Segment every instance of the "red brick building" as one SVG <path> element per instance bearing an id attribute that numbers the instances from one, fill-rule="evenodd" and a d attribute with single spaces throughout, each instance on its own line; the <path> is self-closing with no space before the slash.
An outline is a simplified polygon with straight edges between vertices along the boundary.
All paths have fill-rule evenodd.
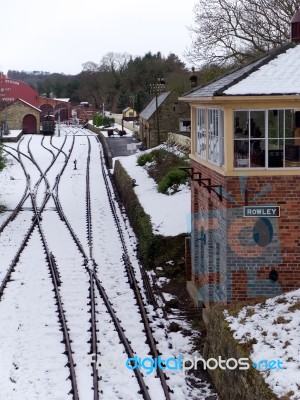
<path id="1" fill-rule="evenodd" d="M 4 125 L 7 125 L 9 130 L 20 130 L 24 133 L 40 133 L 40 122 L 44 115 L 53 114 L 56 120 L 67 121 L 72 117 L 72 106 L 68 99 L 53 99 L 42 97 L 40 97 L 36 91 L 26 83 L 13 79 L 7 78 L 4 74 L 0 73 L 0 136 L 4 130 Z M 81 114 L 76 111 L 80 118 Z"/>
<path id="2" fill-rule="evenodd" d="M 38 107 L 38 95 L 36 91 L 27 84 L 23 82 L 13 79 L 8 78 L 0 72 L 0 101 L 8 103 L 16 100 L 21 99 L 34 107 Z"/>
<path id="3" fill-rule="evenodd" d="M 187 285 L 189 293 L 198 305 L 207 306 L 213 303 L 228 303 L 273 296 L 300 287 L 300 92 L 300 45 L 291 43 L 266 55 L 259 60 L 237 70 L 205 86 L 196 88 L 179 99 L 191 105 L 191 167 L 189 171 L 192 179 L 191 234 L 190 240 L 191 262 Z"/>

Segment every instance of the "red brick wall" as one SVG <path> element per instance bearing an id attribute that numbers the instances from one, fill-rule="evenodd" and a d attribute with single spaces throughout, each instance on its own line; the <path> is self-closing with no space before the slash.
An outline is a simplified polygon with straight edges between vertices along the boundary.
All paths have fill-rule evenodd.
<path id="1" fill-rule="evenodd" d="M 222 202 L 214 192 L 210 193 L 196 181 L 192 181 L 192 213 L 199 216 L 195 221 L 194 226 L 199 235 L 192 235 L 192 279 L 204 294 L 204 303 L 222 302 L 214 296 L 217 287 L 213 284 L 220 284 L 221 293 L 226 302 L 242 301 L 255 298 L 270 297 L 300 287 L 300 181 L 300 176 L 247 177 L 247 179 L 236 177 L 225 177 L 197 163 L 191 162 L 195 172 L 201 172 L 203 178 L 211 178 L 212 185 L 222 185 L 225 195 Z M 253 227 L 259 218 L 246 218 L 242 216 L 243 205 L 280 205 L 280 218 L 269 218 L 273 239 L 267 246 L 261 247 L 253 241 Z M 269 280 L 269 271 L 275 268 L 279 275 L 277 283 Z M 206 244 L 202 246 L 204 256 L 201 260 L 201 228 L 206 234 Z M 220 269 L 216 260 L 216 242 L 221 249 Z M 246 186 L 247 194 L 243 191 Z M 198 268 L 202 261 L 202 268 Z"/>

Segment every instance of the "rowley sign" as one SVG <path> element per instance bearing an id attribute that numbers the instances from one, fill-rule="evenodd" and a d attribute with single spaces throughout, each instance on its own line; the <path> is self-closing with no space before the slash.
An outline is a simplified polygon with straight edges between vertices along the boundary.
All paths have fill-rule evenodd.
<path id="1" fill-rule="evenodd" d="M 244 212 L 244 217 L 280 217 L 280 207 L 278 206 L 244 206 L 243 210 Z"/>

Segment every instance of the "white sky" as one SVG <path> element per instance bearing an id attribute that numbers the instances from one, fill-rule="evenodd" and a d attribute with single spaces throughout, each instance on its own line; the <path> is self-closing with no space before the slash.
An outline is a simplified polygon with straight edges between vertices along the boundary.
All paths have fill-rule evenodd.
<path id="1" fill-rule="evenodd" d="M 133 56 L 142 56 L 150 50 L 153 54 L 160 50 L 164 57 L 173 52 L 185 63 L 184 52 L 190 47 L 191 39 L 187 28 L 195 23 L 193 10 L 197 0 L 176 1 L 172 0 L 111 0 L 107 1 L 99 0 L 92 0 L 79 2 L 72 0 L 53 0 L 47 3 L 43 3 L 39 0 L 12 0 L 8 2 L 1 2 L 0 45 L 0 68 L 6 74 L 8 70 L 45 71 L 69 74 L 76 74 L 82 71 L 82 64 L 89 61 L 99 64 L 103 56 L 108 52 L 121 53 L 127 53 Z"/>

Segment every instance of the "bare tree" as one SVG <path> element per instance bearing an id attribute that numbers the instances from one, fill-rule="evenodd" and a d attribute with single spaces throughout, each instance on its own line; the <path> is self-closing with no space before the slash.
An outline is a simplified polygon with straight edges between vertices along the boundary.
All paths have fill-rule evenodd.
<path id="1" fill-rule="evenodd" d="M 104 100 L 103 99 L 102 81 L 101 79 L 100 68 L 95 62 L 89 61 L 81 65 L 83 66 L 83 70 L 81 74 L 81 81 L 82 83 L 81 88 L 78 93 L 80 97 L 85 99 L 92 103 L 99 110 Z"/>
<path id="2" fill-rule="evenodd" d="M 298 0 L 199 0 L 194 9 L 195 13 L 194 23 L 195 25 L 189 28 L 192 38 L 191 48 L 186 55 L 189 61 L 195 64 L 212 63 L 219 66 L 231 64 L 239 64 L 262 54 L 271 49 L 281 45 L 290 40 L 290 21 L 296 9 Z"/>

